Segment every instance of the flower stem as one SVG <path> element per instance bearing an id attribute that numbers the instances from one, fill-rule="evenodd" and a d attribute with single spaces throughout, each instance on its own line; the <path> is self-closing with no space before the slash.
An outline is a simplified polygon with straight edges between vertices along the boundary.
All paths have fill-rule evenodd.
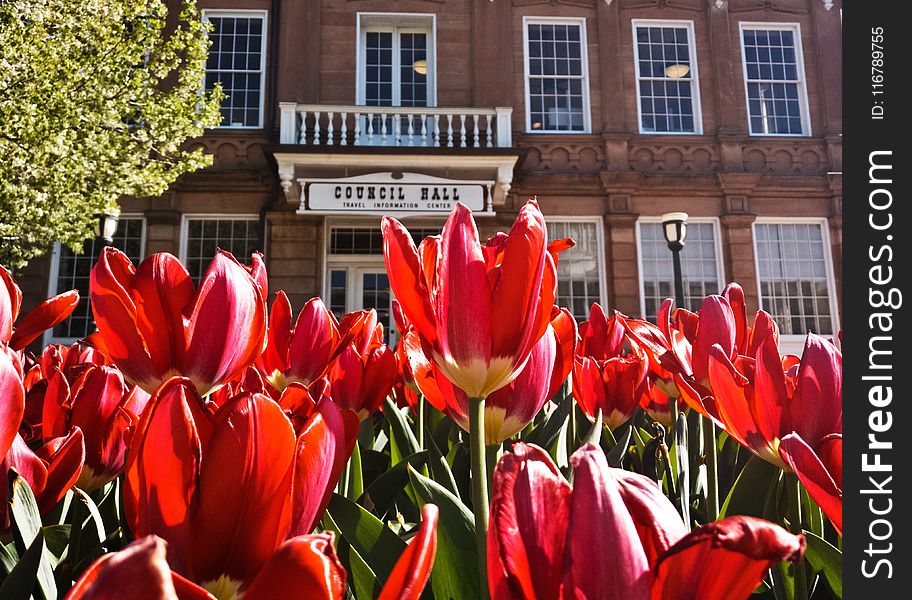
<path id="1" fill-rule="evenodd" d="M 705 419 L 701 417 L 701 426 L 704 442 L 704 450 L 706 458 L 707 478 L 706 509 L 707 513 L 706 517 L 708 522 L 714 521 L 718 518 L 719 512 L 717 449 L 717 428 L 711 419 Z"/>
<path id="2" fill-rule="evenodd" d="M 800 534 L 802 531 L 802 499 L 801 486 L 797 476 L 793 473 L 786 473 L 785 482 L 789 487 L 788 494 L 792 504 L 790 515 L 790 529 L 793 534 Z M 806 569 L 803 561 L 792 565 L 794 576 L 794 600 L 808 600 L 808 585 Z"/>
<path id="3" fill-rule="evenodd" d="M 476 543 L 478 555 L 479 585 L 482 598 L 488 598 L 487 567 L 487 557 L 486 546 L 489 512 L 487 462 L 484 434 L 484 415 L 485 399 L 480 397 L 472 397 L 468 399 L 470 428 L 470 454 L 472 497 L 474 510 Z"/>
<path id="4" fill-rule="evenodd" d="M 418 443 L 420 449 L 425 449 L 425 422 L 426 418 L 425 401 L 423 394 L 419 394 L 417 399 L 416 430 L 416 436 Z"/>

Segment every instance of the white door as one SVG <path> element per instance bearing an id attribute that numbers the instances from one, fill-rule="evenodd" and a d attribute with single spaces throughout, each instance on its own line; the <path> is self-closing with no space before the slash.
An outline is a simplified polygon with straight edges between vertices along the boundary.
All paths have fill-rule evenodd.
<path id="1" fill-rule="evenodd" d="M 391 308 L 392 295 L 387 274 L 382 264 L 368 266 L 360 265 L 329 267 L 329 308 L 340 320 L 345 313 L 366 309 L 376 309 L 379 322 L 383 325 L 386 343 L 393 345 L 398 338 L 398 334 Z"/>

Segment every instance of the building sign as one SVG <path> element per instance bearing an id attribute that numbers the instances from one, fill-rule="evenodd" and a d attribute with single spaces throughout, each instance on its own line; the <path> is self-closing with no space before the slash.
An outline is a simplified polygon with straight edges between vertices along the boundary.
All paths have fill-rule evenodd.
<path id="1" fill-rule="evenodd" d="M 486 206 L 485 195 L 487 182 L 452 180 L 411 173 L 400 174 L 394 178 L 392 173 L 377 173 L 333 180 L 301 181 L 304 195 L 302 206 L 306 211 L 376 213 L 382 214 L 395 213 L 449 213 L 458 201 L 475 212 L 483 212 Z"/>

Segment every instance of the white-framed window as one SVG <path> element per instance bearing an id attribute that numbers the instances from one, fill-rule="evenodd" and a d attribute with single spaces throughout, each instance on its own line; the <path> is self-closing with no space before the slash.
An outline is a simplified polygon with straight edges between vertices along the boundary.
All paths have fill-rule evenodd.
<path id="1" fill-rule="evenodd" d="M 545 133 L 567 132 L 588 133 L 591 129 L 588 65 L 585 18 L 557 18 L 523 17 L 523 33 L 525 53 L 526 132 Z"/>
<path id="2" fill-rule="evenodd" d="M 263 128 L 266 74 L 267 11 L 258 10 L 203 10 L 203 20 L 210 25 L 209 37 L 211 41 L 206 68 L 205 89 L 210 90 L 219 82 L 225 95 L 221 106 L 222 122 L 221 127 L 242 128 Z"/>
<path id="3" fill-rule="evenodd" d="M 398 337 L 391 310 L 393 296 L 383 260 L 382 233 L 379 227 L 338 219 L 329 219 L 325 225 L 324 236 L 326 240 L 324 281 L 322 298 L 329 309 L 340 321 L 344 314 L 358 310 L 373 308 L 377 310 L 379 322 L 384 325 L 384 332 L 388 343 L 394 344 Z M 409 231 L 417 246 L 425 236 L 440 235 L 443 223 L 438 226 L 410 226 Z"/>
<path id="4" fill-rule="evenodd" d="M 835 278 L 833 274 L 831 250 L 826 220 L 810 218 L 779 219 L 758 217 L 753 226 L 753 232 L 760 308 L 771 314 L 779 327 L 782 341 L 793 343 L 793 347 L 785 348 L 789 353 L 799 353 L 808 331 L 825 336 L 836 335 L 839 326 L 835 300 Z"/>
<path id="5" fill-rule="evenodd" d="M 181 233 L 180 258 L 187 268 L 194 283 L 198 284 L 218 249 L 230 252 L 240 263 L 249 265 L 254 252 L 263 252 L 263 236 L 260 218 L 256 215 L 189 215 L 183 215 Z"/>
<path id="6" fill-rule="evenodd" d="M 718 220 L 713 218 L 692 218 L 688 220 L 684 249 L 680 253 L 684 291 L 685 308 L 696 312 L 705 296 L 718 293 L 723 289 L 725 280 L 723 271 L 721 241 Z M 641 311 L 645 318 L 655 322 L 662 302 L 667 298 L 674 298 L 673 258 L 664 236 L 660 217 L 641 217 L 637 223 L 638 256 L 640 280 Z"/>
<path id="7" fill-rule="evenodd" d="M 701 134 L 702 130 L 698 73 L 692 21 L 659 21 L 633 19 L 632 24 L 633 28 L 639 123 L 639 133 Z"/>
<path id="8" fill-rule="evenodd" d="M 767 24 L 740 22 L 740 31 L 743 69 L 750 135 L 811 135 L 800 28 L 798 24 Z"/>
<path id="9" fill-rule="evenodd" d="M 579 322 L 588 319 L 591 305 L 595 302 L 606 308 L 604 289 L 605 273 L 603 226 L 600 218 L 550 217 L 546 221 L 549 241 L 570 237 L 576 242 L 573 247 L 559 254 L 558 261 L 558 290 L 556 302 L 559 306 L 566 307 Z"/>
<path id="10" fill-rule="evenodd" d="M 375 106 L 436 106 L 436 66 L 435 37 L 436 15 L 415 13 L 358 13 L 356 101 L 358 105 Z"/>
<path id="11" fill-rule="evenodd" d="M 79 302 L 69 317 L 44 335 L 45 343 L 71 344 L 95 331 L 95 324 L 91 308 L 89 289 L 90 274 L 104 246 L 94 238 L 84 241 L 82 254 L 76 254 L 67 247 L 57 243 L 52 253 L 48 295 L 52 296 L 73 289 L 78 290 L 80 297 Z M 145 246 L 145 220 L 142 215 L 121 214 L 112 245 L 125 253 L 136 266 L 144 259 Z"/>

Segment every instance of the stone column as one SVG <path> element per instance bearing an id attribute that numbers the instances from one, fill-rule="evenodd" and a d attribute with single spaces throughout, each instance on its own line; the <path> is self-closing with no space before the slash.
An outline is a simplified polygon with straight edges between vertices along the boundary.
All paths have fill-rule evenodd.
<path id="1" fill-rule="evenodd" d="M 168 252 L 179 256 L 181 237 L 181 212 L 174 209 L 162 209 L 154 208 L 145 211 L 146 229 L 145 256 L 160 252 Z"/>
<path id="2" fill-rule="evenodd" d="M 758 308 L 759 302 L 756 265 L 753 244 L 753 234 L 752 225 L 756 218 L 754 214 L 725 214 L 720 217 L 722 236 L 726 282 L 737 282 L 744 290 L 748 314 L 752 315 Z"/>
<path id="3" fill-rule="evenodd" d="M 307 217 L 286 211 L 270 211 L 266 214 L 268 225 L 268 260 L 269 280 L 271 292 L 284 289 L 296 313 L 311 297 L 320 295 L 322 281 L 323 259 L 323 217 Z"/>
<path id="4" fill-rule="evenodd" d="M 632 213 L 609 213 L 604 216 L 606 231 L 606 265 L 608 304 L 608 309 L 616 309 L 628 315 L 640 317 L 640 291 L 636 241 L 636 223 L 639 215 Z M 609 196 L 609 204 L 621 199 Z"/>

